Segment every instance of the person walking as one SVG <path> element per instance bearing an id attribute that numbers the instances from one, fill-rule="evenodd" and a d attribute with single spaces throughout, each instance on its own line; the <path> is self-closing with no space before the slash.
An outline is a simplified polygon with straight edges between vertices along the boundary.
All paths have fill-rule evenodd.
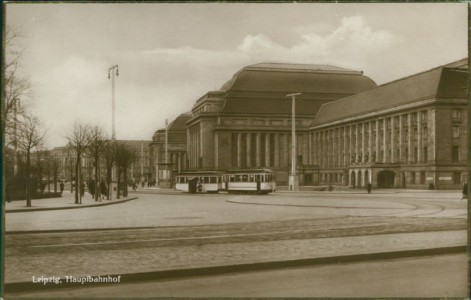
<path id="1" fill-rule="evenodd" d="M 105 198 L 107 195 L 107 188 L 105 183 L 103 179 L 102 179 L 100 183 L 100 192 L 103 198 Z"/>
<path id="2" fill-rule="evenodd" d="M 61 195 L 63 193 L 64 189 L 64 183 L 62 180 L 60 183 L 60 189 Z"/>
<path id="3" fill-rule="evenodd" d="M 369 183 L 367 185 L 367 190 L 368 194 L 370 194 L 372 190 L 372 185 L 373 184 Z"/>
<path id="4" fill-rule="evenodd" d="M 468 198 L 468 185 L 466 182 L 463 187 L 462 193 L 462 197 L 461 200 L 465 199 L 466 201 Z"/>
<path id="5" fill-rule="evenodd" d="M 81 191 L 80 189 L 80 193 L 81 197 L 84 197 L 85 189 L 85 184 L 82 180 L 80 187 Z"/>
<path id="6" fill-rule="evenodd" d="M 93 178 L 89 183 L 89 191 L 92 196 L 92 198 L 95 198 L 95 181 Z M 95 199 L 95 201 L 98 201 L 98 199 Z"/>

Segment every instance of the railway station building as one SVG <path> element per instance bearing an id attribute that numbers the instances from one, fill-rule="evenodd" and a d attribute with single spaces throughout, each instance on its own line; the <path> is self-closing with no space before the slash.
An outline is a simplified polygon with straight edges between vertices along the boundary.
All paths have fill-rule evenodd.
<path id="1" fill-rule="evenodd" d="M 459 188 L 466 182 L 467 145 L 467 79 L 468 71 L 467 58 L 459 61 L 387 83 L 379 86 L 360 71 L 325 65 L 262 63 L 245 67 L 238 72 L 217 91 L 210 91 L 197 100 L 190 112 L 180 116 L 168 126 L 168 147 L 173 170 L 223 170 L 254 168 L 269 168 L 276 172 L 277 183 L 283 185 L 288 183 L 288 177 L 291 167 L 291 99 L 286 96 L 292 93 L 302 93 L 296 99 L 297 170 L 300 185 L 339 185 L 363 188 L 369 183 L 378 188 L 434 188 L 438 189 Z M 163 162 L 164 129 L 160 129 L 153 136 L 155 175 L 158 178 L 158 162 Z"/>
<path id="2" fill-rule="evenodd" d="M 196 101 L 192 109 L 192 116 L 187 123 L 189 168 L 203 170 L 222 170 L 246 168 L 269 168 L 276 172 L 278 182 L 287 183 L 290 166 L 291 136 L 291 101 L 286 95 L 295 92 L 303 93 L 296 101 L 297 154 L 300 168 L 311 168 L 310 154 L 313 150 L 309 131 L 313 118 L 323 104 L 363 92 L 376 87 L 375 83 L 361 72 L 325 65 L 272 64 L 264 63 L 245 67 L 237 73 L 217 91 L 209 92 Z M 312 184 L 312 178 L 303 177 L 304 184 Z"/>
<path id="3" fill-rule="evenodd" d="M 310 128 L 311 152 L 313 163 L 319 167 L 319 184 L 338 184 L 364 188 L 370 182 L 374 187 L 387 188 L 460 188 L 467 180 L 467 117 L 467 74 L 467 59 L 444 66 L 441 66 L 418 74 L 387 83 L 370 90 L 325 104 L 319 110 Z"/>

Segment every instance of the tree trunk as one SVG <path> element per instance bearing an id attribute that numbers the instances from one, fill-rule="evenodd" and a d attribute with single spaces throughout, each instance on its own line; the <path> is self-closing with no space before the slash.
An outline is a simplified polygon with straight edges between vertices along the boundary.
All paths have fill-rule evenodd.
<path id="1" fill-rule="evenodd" d="M 96 158 L 95 163 L 95 183 L 94 192 L 95 192 L 93 196 L 95 199 L 95 201 L 98 201 L 98 197 L 99 193 L 96 191 L 98 190 L 97 188 L 99 180 L 99 162 L 98 158 Z"/>
<path id="2" fill-rule="evenodd" d="M 26 169 L 26 205 L 27 207 L 31 207 L 31 203 L 30 184 L 30 151 L 28 150 L 26 154 L 27 154 Z"/>
<path id="3" fill-rule="evenodd" d="M 117 199 L 121 198 L 120 197 L 120 185 L 121 173 L 119 169 L 117 169 Z"/>
<path id="4" fill-rule="evenodd" d="M 79 195 L 80 197 L 79 190 L 79 182 L 78 184 L 79 176 L 79 171 L 80 161 L 78 155 L 77 158 L 75 168 L 75 204 L 79 204 Z M 71 182 L 72 187 L 73 186 L 73 182 Z"/>
<path id="5" fill-rule="evenodd" d="M 123 194 L 124 197 L 127 197 L 128 193 L 128 188 L 127 173 L 127 169 L 124 169 L 123 179 L 124 183 L 124 187 Z"/>
<path id="6" fill-rule="evenodd" d="M 53 172 L 54 188 L 54 193 L 57 193 L 57 176 L 58 178 L 57 173 L 58 173 L 57 166 L 54 166 Z"/>
<path id="7" fill-rule="evenodd" d="M 51 176 L 49 166 L 48 169 L 48 174 L 47 172 L 48 176 L 48 192 L 50 193 L 51 190 L 50 185 L 50 180 Z"/>
<path id="8" fill-rule="evenodd" d="M 112 170 L 112 166 L 108 168 L 107 169 L 107 184 L 108 188 L 107 199 L 110 200 L 111 198 L 112 187 L 111 184 Z"/>

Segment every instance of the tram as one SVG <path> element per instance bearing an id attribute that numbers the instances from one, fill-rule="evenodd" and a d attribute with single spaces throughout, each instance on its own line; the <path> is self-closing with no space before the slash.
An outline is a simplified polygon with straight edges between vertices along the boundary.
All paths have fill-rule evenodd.
<path id="1" fill-rule="evenodd" d="M 230 193 L 250 193 L 265 194 L 276 191 L 275 172 L 269 169 L 247 169 L 245 170 L 229 170 L 225 172 L 222 176 L 223 188 Z"/>
<path id="2" fill-rule="evenodd" d="M 175 179 L 175 189 L 184 192 L 197 193 L 195 192 L 210 193 L 216 193 L 222 189 L 221 173 L 216 171 L 186 171 L 178 174 Z"/>

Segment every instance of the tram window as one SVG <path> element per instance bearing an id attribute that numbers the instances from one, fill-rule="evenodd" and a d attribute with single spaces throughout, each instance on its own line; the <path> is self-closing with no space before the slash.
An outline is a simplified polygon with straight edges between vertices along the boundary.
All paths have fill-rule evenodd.
<path id="1" fill-rule="evenodd" d="M 217 177 L 209 177 L 210 181 L 210 183 L 217 183 Z"/>
<path id="2" fill-rule="evenodd" d="M 267 175 L 267 182 L 273 181 L 272 180 L 271 176 L 272 177 L 271 175 Z"/>
<path id="3" fill-rule="evenodd" d="M 235 177 L 234 176 L 230 176 L 230 182 L 234 182 L 235 181 Z"/>
<path id="4" fill-rule="evenodd" d="M 254 175 L 249 175 L 249 182 L 254 182 Z"/>
<path id="5" fill-rule="evenodd" d="M 246 174 L 242 175 L 240 176 L 242 176 L 242 180 L 243 182 L 247 182 L 248 180 L 248 175 Z"/>
<path id="6" fill-rule="evenodd" d="M 255 181 L 258 182 L 260 181 L 260 175 L 255 175 Z"/>
<path id="7" fill-rule="evenodd" d="M 237 182 L 241 182 L 241 175 L 236 175 L 235 178 L 236 183 Z"/>

